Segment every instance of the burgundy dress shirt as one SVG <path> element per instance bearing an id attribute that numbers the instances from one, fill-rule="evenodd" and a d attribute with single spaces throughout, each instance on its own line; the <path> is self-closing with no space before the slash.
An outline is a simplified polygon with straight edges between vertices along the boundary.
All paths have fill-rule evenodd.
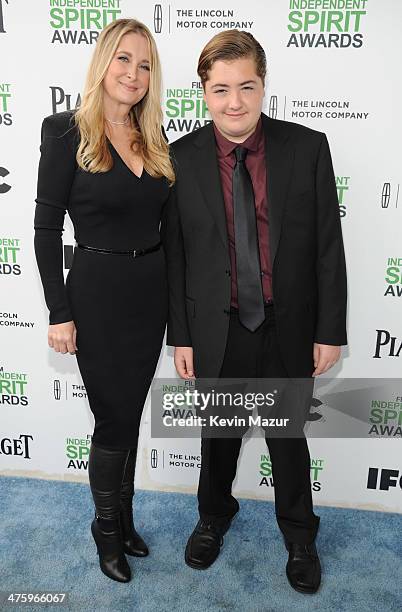
<path id="1" fill-rule="evenodd" d="M 225 138 L 214 125 L 216 148 L 225 207 L 231 270 L 231 305 L 238 309 L 234 222 L 232 187 L 232 178 L 235 161 L 234 149 L 239 145 L 248 149 L 245 163 L 251 178 L 254 193 L 258 236 L 263 295 L 265 301 L 272 300 L 272 267 L 270 259 L 269 242 L 268 209 L 266 182 L 266 167 L 264 134 L 261 117 L 255 130 L 243 143 L 235 143 Z"/>

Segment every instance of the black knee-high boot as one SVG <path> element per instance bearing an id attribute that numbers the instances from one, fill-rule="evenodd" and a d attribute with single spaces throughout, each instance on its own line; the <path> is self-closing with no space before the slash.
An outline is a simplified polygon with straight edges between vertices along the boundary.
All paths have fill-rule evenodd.
<path id="1" fill-rule="evenodd" d="M 103 573 L 112 579 L 121 582 L 128 582 L 131 578 L 131 570 L 124 553 L 119 515 L 120 511 L 120 495 L 124 471 L 128 458 L 129 450 L 119 449 L 108 449 L 97 446 L 92 443 L 89 456 L 88 471 L 90 486 L 96 510 L 96 515 L 90 527 L 98 550 L 100 566 Z"/>
<path id="2" fill-rule="evenodd" d="M 137 449 L 131 449 L 126 465 L 122 484 L 120 500 L 120 519 L 124 551 L 128 555 L 139 557 L 144 557 L 148 555 L 149 551 L 147 545 L 135 529 L 133 521 L 133 509 L 132 504 L 134 492 L 134 480 L 136 459 Z"/>

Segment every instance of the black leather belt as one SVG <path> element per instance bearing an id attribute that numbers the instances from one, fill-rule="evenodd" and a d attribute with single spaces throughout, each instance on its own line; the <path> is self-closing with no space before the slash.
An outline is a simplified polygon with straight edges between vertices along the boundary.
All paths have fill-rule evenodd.
<path id="1" fill-rule="evenodd" d="M 131 250 L 127 251 L 123 251 L 104 249 L 92 247 L 80 244 L 77 244 L 77 247 L 84 250 L 105 254 L 122 255 L 128 255 L 135 258 L 158 250 L 161 245 L 161 241 L 155 245 L 144 249 Z"/>

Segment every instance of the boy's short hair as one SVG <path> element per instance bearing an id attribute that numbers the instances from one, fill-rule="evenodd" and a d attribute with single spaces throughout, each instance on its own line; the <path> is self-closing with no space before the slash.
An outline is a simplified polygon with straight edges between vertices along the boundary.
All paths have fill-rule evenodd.
<path id="1" fill-rule="evenodd" d="M 203 49 L 199 58 L 197 72 L 205 89 L 205 84 L 209 77 L 208 72 L 216 61 L 229 61 L 241 58 L 253 58 L 256 66 L 256 74 L 261 78 L 263 83 L 265 83 L 266 69 L 266 56 L 264 50 L 258 41 L 249 32 L 234 29 L 221 32 L 213 37 L 206 45 Z"/>

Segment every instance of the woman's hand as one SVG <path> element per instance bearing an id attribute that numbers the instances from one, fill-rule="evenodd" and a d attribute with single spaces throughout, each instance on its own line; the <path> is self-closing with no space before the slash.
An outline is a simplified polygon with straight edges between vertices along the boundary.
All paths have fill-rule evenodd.
<path id="1" fill-rule="evenodd" d="M 64 322 L 64 323 L 49 325 L 48 336 L 48 345 L 57 352 L 74 354 L 78 350 L 76 344 L 76 336 L 77 334 L 75 325 L 73 321 Z"/>

